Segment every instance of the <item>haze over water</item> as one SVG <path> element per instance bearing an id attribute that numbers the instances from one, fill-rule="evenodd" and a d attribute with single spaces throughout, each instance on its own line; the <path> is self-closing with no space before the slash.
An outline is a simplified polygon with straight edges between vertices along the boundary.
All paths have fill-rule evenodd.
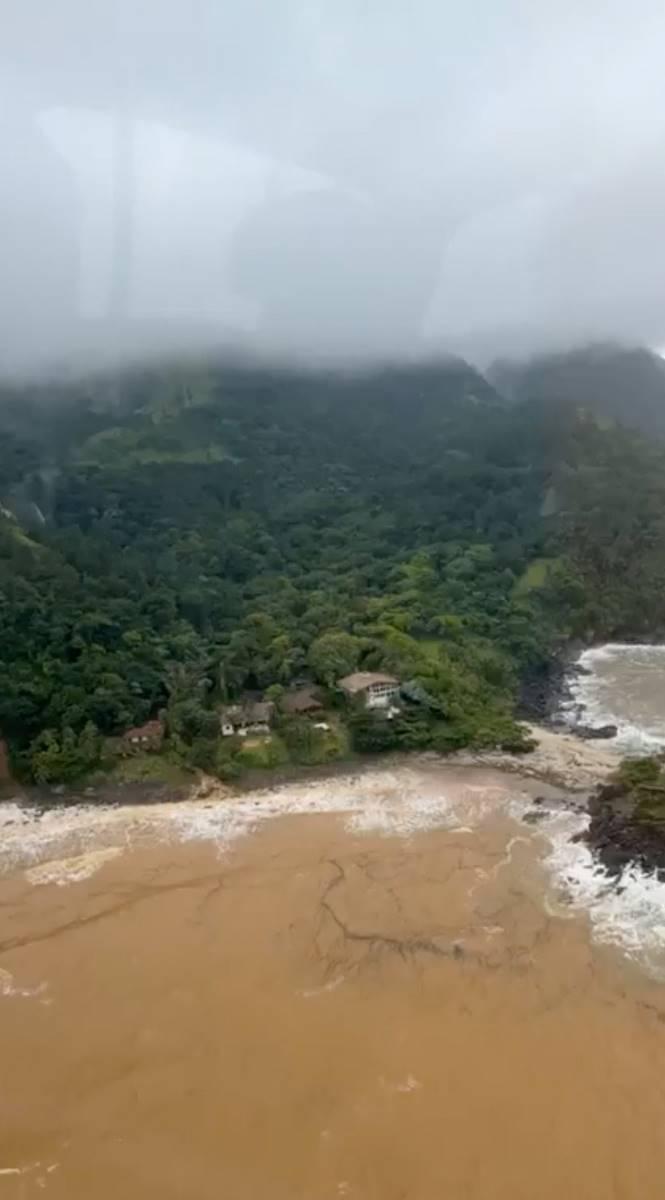
<path id="1" fill-rule="evenodd" d="M 557 807 L 555 790 L 494 772 L 422 764 L 301 785 L 236 801 L 122 812 L 58 814 L 29 824 L 7 809 L 0 891 L 0 1198 L 213 1197 L 241 1200 L 316 1200 L 320 1197 L 526 1200 L 660 1198 L 664 1173 L 665 989 L 646 974 L 597 907 L 571 903 L 569 837 L 581 819 Z"/>

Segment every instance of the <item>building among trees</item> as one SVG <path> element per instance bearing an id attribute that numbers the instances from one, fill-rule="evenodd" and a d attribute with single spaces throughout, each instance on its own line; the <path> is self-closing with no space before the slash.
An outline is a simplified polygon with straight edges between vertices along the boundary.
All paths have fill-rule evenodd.
<path id="1" fill-rule="evenodd" d="M 321 714 L 324 708 L 323 703 L 316 689 L 310 686 L 304 686 L 286 692 L 281 699 L 280 706 L 283 712 L 289 716 L 298 716 L 315 717 Z"/>
<path id="2" fill-rule="evenodd" d="M 364 701 L 366 708 L 391 708 L 399 697 L 399 682 L 394 676 L 382 673 L 360 672 L 355 672 L 339 680 L 338 687 L 350 698 L 360 697 Z"/>
<path id="3" fill-rule="evenodd" d="M 124 753 L 133 753 L 139 751 L 160 751 L 165 733 L 164 724 L 161 719 L 153 719 L 140 726 L 134 727 L 126 730 L 121 739 L 121 747 Z"/>
<path id="4" fill-rule="evenodd" d="M 275 706 L 269 701 L 250 701 L 246 703 L 229 706 L 222 709 L 220 716 L 220 728 L 223 736 L 239 736 L 243 737 L 249 734 L 269 734 Z"/>

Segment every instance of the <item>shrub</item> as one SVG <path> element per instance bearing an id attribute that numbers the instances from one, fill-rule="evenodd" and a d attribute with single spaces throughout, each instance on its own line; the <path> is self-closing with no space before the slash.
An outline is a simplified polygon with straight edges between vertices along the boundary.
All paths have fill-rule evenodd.
<path id="1" fill-rule="evenodd" d="M 638 759 L 624 759 L 618 769 L 617 775 L 618 781 L 631 791 L 644 785 L 656 784 L 661 780 L 662 765 L 657 757 L 646 757 Z"/>
<path id="2" fill-rule="evenodd" d="M 289 755 L 286 746 L 279 736 L 273 735 L 259 740 L 243 744 L 235 756 L 235 761 L 244 769 L 273 769 L 289 762 Z"/>

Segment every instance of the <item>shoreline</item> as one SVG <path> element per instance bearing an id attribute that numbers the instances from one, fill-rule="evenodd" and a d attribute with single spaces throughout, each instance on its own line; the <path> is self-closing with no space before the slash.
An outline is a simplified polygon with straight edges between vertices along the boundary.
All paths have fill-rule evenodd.
<path id="1" fill-rule="evenodd" d="M 575 700 L 571 685 L 580 655 L 605 643 L 571 641 L 555 654 L 542 669 L 523 681 L 515 716 L 537 742 L 535 751 L 519 754 L 498 749 L 476 750 L 465 748 L 445 755 L 431 750 L 402 751 L 373 755 L 352 753 L 331 762 L 311 766 L 292 764 L 267 770 L 251 768 L 240 778 L 229 783 L 194 769 L 189 781 L 171 782 L 167 778 L 124 781 L 94 776 L 77 784 L 54 787 L 22 784 L 9 780 L 0 786 L 0 804 L 10 802 L 41 811 L 78 806 L 156 805 L 162 803 L 184 802 L 205 795 L 206 789 L 230 798 L 296 784 L 370 772 L 384 765 L 388 768 L 422 762 L 486 766 L 580 792 L 589 791 L 608 775 L 608 757 L 582 751 L 583 744 L 597 740 L 580 721 L 575 727 L 561 716 L 564 705 Z M 607 747 L 613 739 L 600 737 Z"/>
<path id="2" fill-rule="evenodd" d="M 0 804 L 13 803 L 26 810 L 41 813 L 75 808 L 152 807 L 162 804 L 178 804 L 208 799 L 225 800 L 242 799 L 258 794 L 338 779 L 354 779 L 382 771 L 391 771 L 433 764 L 441 768 L 474 767 L 496 770 L 528 780 L 534 780 L 572 792 L 579 797 L 607 779 L 620 761 L 620 756 L 608 743 L 585 739 L 563 727 L 523 722 L 537 745 L 532 751 L 521 754 L 496 749 L 480 750 L 464 749 L 445 755 L 429 750 L 373 755 L 360 755 L 314 766 L 294 766 L 263 772 L 250 772 L 240 781 L 229 784 L 203 773 L 193 776 L 190 783 L 176 784 L 155 781 L 126 783 L 108 782 L 55 792 L 50 789 L 27 787 L 6 788 Z"/>
<path id="3" fill-rule="evenodd" d="M 544 870 L 555 888 L 551 901 L 562 915 L 575 912 L 587 915 L 598 941 L 616 944 L 665 976 L 665 882 L 660 881 L 637 845 L 629 862 L 611 864 L 592 831 L 595 797 L 613 787 L 619 760 L 606 746 L 538 727 L 538 748 L 526 757 L 500 752 L 461 752 L 443 757 L 431 752 L 395 755 L 336 764 L 254 789 L 230 789 L 210 778 L 200 778 L 185 796 L 132 804 L 116 793 L 112 804 L 100 805 L 83 796 L 83 804 L 59 804 L 40 811 L 15 802 L 0 804 L 0 877 L 22 874 L 30 886 L 79 885 L 126 851 L 160 850 L 170 862 L 187 844 L 209 845 L 222 859 L 235 844 L 275 820 L 336 816 L 349 834 L 374 834 L 408 839 L 441 831 L 473 836 L 489 817 L 517 821 L 503 861 L 510 862 L 512 847 L 534 837 L 540 842 Z"/>
<path id="4" fill-rule="evenodd" d="M 452 758 L 460 764 L 491 767 L 567 790 L 575 796 L 578 803 L 582 795 L 588 795 L 599 784 L 605 782 L 618 766 L 621 759 L 620 754 L 612 748 L 610 742 L 586 739 L 560 727 L 530 724 L 526 728 L 537 743 L 534 750 L 522 756 L 500 751 L 459 751 Z"/>
<path id="5" fill-rule="evenodd" d="M 589 836 L 591 790 L 566 786 L 560 754 L 566 750 L 565 770 L 574 769 L 577 784 L 581 783 L 579 754 L 586 756 L 586 770 L 597 770 L 598 748 L 546 731 L 527 774 L 524 761 L 509 755 L 404 755 L 317 772 L 317 777 L 233 794 L 206 779 L 187 798 L 152 804 L 60 806 L 39 812 L 10 804 L 0 805 L 0 876 L 20 888 L 77 886 L 101 871 L 113 870 L 113 863 L 127 852 L 156 856 L 173 865 L 189 847 L 207 846 L 214 859 L 226 862 L 235 846 L 274 822 L 336 818 L 347 834 L 407 839 L 456 835 L 461 851 L 477 833 L 482 844 L 486 828 L 505 828 L 506 848 L 500 864 L 510 864 L 514 848 L 528 842 L 537 845 L 545 886 L 543 904 L 564 917 L 577 913 L 590 920 L 595 940 L 613 944 L 665 976 L 665 885 L 635 863 L 619 877 L 606 869 Z M 605 771 L 610 774 L 617 762 L 603 749 Z M 552 740 L 558 757 L 554 775 L 552 757 Z"/>
<path id="6" fill-rule="evenodd" d="M 575 664 L 583 652 L 590 647 L 588 643 L 576 639 L 570 641 L 553 653 L 541 668 L 526 672 L 521 681 L 516 709 L 516 718 L 524 723 L 548 727 L 557 725 L 556 714 L 569 695 L 569 680 Z"/>
<path id="7" fill-rule="evenodd" d="M 518 780 L 515 774 L 487 766 L 414 756 L 395 756 L 392 760 L 363 764 L 361 769 L 337 770 L 317 779 L 293 781 L 242 793 L 229 791 L 208 778 L 201 781 L 186 798 L 150 804 L 62 805 L 42 811 L 10 802 L 0 806 L 0 875 L 50 862 L 56 871 L 53 880 L 43 874 L 39 882 L 75 882 L 95 872 L 104 860 L 100 853 L 116 847 L 116 852 L 161 843 L 211 842 L 222 852 L 238 838 L 246 836 L 267 821 L 287 816 L 340 815 L 355 829 L 407 836 L 437 828 L 460 827 L 484 817 L 496 806 L 521 813 L 539 804 L 551 804 L 553 811 L 571 813 L 566 791 L 533 778 Z"/>
<path id="8" fill-rule="evenodd" d="M 606 694 L 605 664 L 616 664 L 616 670 L 623 670 L 622 662 L 628 663 L 627 688 L 635 687 L 635 678 L 629 674 L 645 670 L 654 662 L 663 662 L 664 642 L 615 641 L 585 646 L 569 672 L 560 702 L 561 726 L 583 738 L 604 740 L 614 745 L 623 758 L 639 758 L 662 754 L 665 750 L 665 733 L 662 709 L 653 710 L 650 714 L 639 716 L 639 707 L 623 708 L 619 697 L 614 701 Z M 621 691 L 620 683 L 616 681 L 612 685 Z"/>
<path id="9" fill-rule="evenodd" d="M 89 857 L 89 853 L 112 845 L 130 845 L 157 834 L 173 840 L 208 839 L 226 844 L 268 818 L 309 813 L 355 813 L 357 821 L 370 821 L 379 814 L 378 820 L 408 833 L 446 821 L 451 800 L 461 787 L 499 789 L 508 804 L 519 808 L 526 795 L 531 796 L 532 822 L 557 812 L 582 823 L 588 822 L 590 801 L 599 784 L 607 783 L 618 765 L 616 757 L 605 748 L 537 727 L 529 727 L 538 744 L 527 756 L 500 751 L 458 752 L 444 757 L 433 752 L 404 753 L 337 763 L 293 773 L 290 778 L 262 780 L 259 786 L 229 787 L 213 777 L 201 776 L 186 789 L 161 789 L 137 795 L 135 789 L 115 790 L 106 802 L 82 793 L 46 806 L 25 795 L 0 802 L 0 864 L 36 862 L 43 859 Z"/>

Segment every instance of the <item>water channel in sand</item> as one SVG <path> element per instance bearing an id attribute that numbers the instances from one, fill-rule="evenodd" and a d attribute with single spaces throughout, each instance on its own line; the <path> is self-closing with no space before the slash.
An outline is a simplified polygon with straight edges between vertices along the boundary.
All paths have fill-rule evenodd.
<path id="1" fill-rule="evenodd" d="M 599 937 L 615 927 L 565 900 L 567 838 L 581 818 L 559 810 L 555 790 L 490 771 L 423 768 L 376 773 L 222 804 L 136 812 L 69 813 L 31 823 L 8 816 L 0 899 L 0 1198 L 216 1198 L 235 1200 L 442 1200 L 561 1200 L 657 1200 L 665 1177 L 665 987 Z"/>

